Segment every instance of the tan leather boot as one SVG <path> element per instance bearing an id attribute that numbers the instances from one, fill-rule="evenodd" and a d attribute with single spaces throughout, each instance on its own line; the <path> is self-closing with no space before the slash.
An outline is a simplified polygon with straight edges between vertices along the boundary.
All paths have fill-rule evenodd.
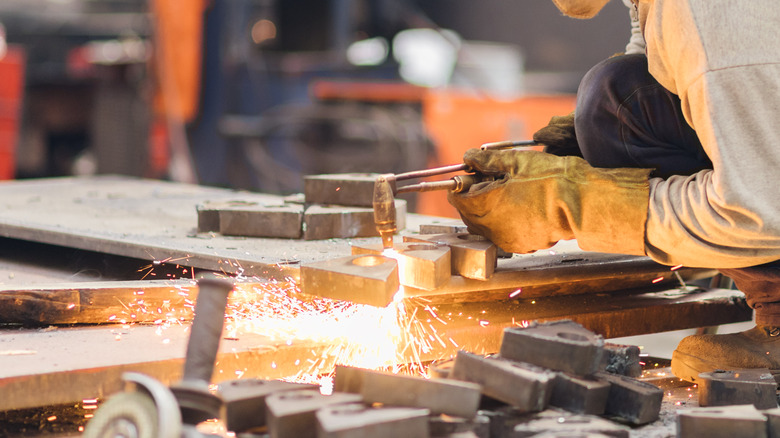
<path id="1" fill-rule="evenodd" d="M 681 379 L 692 382 L 697 382 L 699 373 L 713 371 L 717 369 L 728 370 L 754 368 L 769 368 L 774 375 L 780 373 L 780 328 L 774 327 L 756 327 L 740 333 L 717 335 L 694 335 L 683 338 L 673 353 L 671 368 L 674 375 Z"/>

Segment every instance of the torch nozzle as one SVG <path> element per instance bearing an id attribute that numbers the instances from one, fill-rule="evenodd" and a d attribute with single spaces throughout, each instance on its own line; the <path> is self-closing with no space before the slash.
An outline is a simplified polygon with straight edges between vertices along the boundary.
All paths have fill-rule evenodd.
<path id="1" fill-rule="evenodd" d="M 396 222 L 396 212 L 394 200 L 394 192 L 391 180 L 392 175 L 379 175 L 375 181 L 373 197 L 372 201 L 373 205 L 375 225 L 381 237 L 384 249 L 393 248 L 393 234 L 397 231 Z"/>

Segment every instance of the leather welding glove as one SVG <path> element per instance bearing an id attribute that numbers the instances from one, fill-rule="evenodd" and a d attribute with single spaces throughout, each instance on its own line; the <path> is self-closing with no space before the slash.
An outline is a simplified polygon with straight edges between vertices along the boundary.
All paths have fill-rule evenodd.
<path id="1" fill-rule="evenodd" d="M 550 247 L 560 240 L 576 239 L 583 250 L 640 255 L 645 255 L 645 227 L 649 198 L 648 169 L 619 168 L 613 169 L 593 168 L 583 159 L 576 157 L 560 157 L 542 152 L 513 150 L 503 151 L 470 149 L 464 156 L 464 162 L 477 172 L 497 177 L 495 181 L 473 184 L 468 191 L 459 194 L 450 192 L 447 199 L 458 211 L 472 233 L 483 235 L 507 252 L 526 253 Z"/>
<path id="2" fill-rule="evenodd" d="M 547 126 L 543 127 L 533 134 L 533 140 L 540 144 L 544 145 L 544 151 L 551 154 L 561 156 L 574 156 L 583 157 L 576 136 L 574 119 L 576 114 L 573 112 L 565 116 L 553 116 Z"/>

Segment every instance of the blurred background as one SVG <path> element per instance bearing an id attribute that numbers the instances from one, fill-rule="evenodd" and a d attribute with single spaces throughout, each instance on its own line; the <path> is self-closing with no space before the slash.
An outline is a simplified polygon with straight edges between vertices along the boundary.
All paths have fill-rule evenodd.
<path id="1" fill-rule="evenodd" d="M 0 180 L 111 173 L 281 194 L 301 192 L 303 174 L 357 172 L 399 172 L 458 162 L 465 149 L 490 141 L 527 139 L 553 115 L 568 114 L 574 107 L 574 95 L 580 78 L 594 63 L 623 50 L 631 32 L 627 8 L 619 1 L 611 2 L 595 20 L 567 19 L 547 0 L 1 0 L 0 17 Z M 441 216 L 454 216 L 443 196 L 414 200 L 412 211 Z"/>

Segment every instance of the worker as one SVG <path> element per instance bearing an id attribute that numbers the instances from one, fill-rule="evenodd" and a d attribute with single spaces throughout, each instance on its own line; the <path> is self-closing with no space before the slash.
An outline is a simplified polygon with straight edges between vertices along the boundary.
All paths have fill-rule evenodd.
<path id="1" fill-rule="evenodd" d="M 646 45 L 646 55 L 615 56 L 598 64 L 585 75 L 578 90 L 573 134 L 562 131 L 552 123 L 534 136 L 549 146 L 546 152 L 511 150 L 467 150 L 463 161 L 481 173 L 497 176 L 496 181 L 473 185 L 467 193 L 448 195 L 471 231 L 486 236 L 507 252 L 526 253 L 546 248 L 563 239 L 575 239 L 583 250 L 643 255 L 665 265 L 716 268 L 733 279 L 754 311 L 756 327 L 741 333 L 692 335 L 682 340 L 672 355 L 672 371 L 683 380 L 696 381 L 699 373 L 720 369 L 767 368 L 780 371 L 780 196 L 775 179 L 780 165 L 780 45 L 774 44 L 780 12 L 775 0 L 732 1 L 728 0 L 634 0 Z M 578 18 L 593 18 L 609 0 L 552 0 L 565 15 Z"/>

